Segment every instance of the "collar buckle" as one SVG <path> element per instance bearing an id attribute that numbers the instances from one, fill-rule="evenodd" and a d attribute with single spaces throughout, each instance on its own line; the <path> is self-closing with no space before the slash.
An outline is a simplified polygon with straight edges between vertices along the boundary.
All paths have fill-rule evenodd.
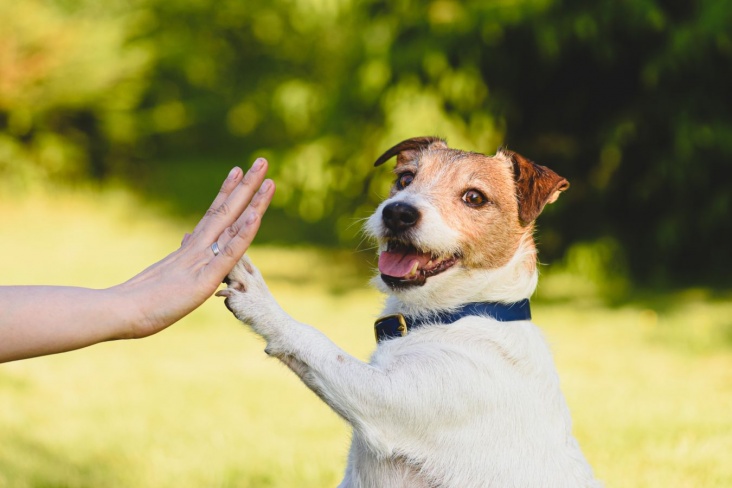
<path id="1" fill-rule="evenodd" d="M 408 327 L 405 317 L 401 314 L 394 314 L 381 317 L 375 321 L 374 325 L 375 337 L 377 342 L 393 338 L 406 336 L 408 332 Z"/>

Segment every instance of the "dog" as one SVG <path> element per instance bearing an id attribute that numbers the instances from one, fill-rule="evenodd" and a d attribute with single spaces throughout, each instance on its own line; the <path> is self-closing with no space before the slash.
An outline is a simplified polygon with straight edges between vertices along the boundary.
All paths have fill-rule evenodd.
<path id="1" fill-rule="evenodd" d="M 571 421 L 550 352 L 540 330 L 530 322 L 529 298 L 537 285 L 537 257 L 533 238 L 534 222 L 547 203 L 553 203 L 570 184 L 553 171 L 505 149 L 491 156 L 449 148 L 443 138 L 419 137 L 399 142 L 376 160 L 375 167 L 396 156 L 395 180 L 389 196 L 368 220 L 364 229 L 379 245 L 378 273 L 373 283 L 387 295 L 383 316 L 375 325 L 379 345 L 367 364 L 347 354 L 318 330 L 294 320 L 279 307 L 260 274 L 247 257 L 243 258 L 224 281 L 229 285 L 218 292 L 232 312 L 266 340 L 266 353 L 281 360 L 318 396 L 352 426 L 353 433 L 346 471 L 339 488 L 373 488 L 600 487 L 571 432 Z"/>

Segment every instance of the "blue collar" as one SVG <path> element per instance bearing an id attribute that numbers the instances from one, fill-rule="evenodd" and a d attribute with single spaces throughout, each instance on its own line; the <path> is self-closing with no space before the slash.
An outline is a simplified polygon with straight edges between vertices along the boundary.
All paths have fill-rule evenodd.
<path id="1" fill-rule="evenodd" d="M 466 316 L 487 316 L 502 322 L 531 320 L 530 302 L 527 298 L 520 301 L 508 304 L 495 302 L 477 302 L 464 304 L 454 311 L 445 311 L 418 317 L 410 317 L 399 314 L 385 316 L 378 319 L 374 325 L 377 342 L 407 335 L 409 331 L 423 326 L 427 324 L 451 324 Z"/>

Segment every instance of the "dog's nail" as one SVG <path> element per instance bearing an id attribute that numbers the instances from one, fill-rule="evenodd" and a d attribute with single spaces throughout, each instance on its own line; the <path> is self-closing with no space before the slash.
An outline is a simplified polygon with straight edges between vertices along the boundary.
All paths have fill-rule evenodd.
<path id="1" fill-rule="evenodd" d="M 215 296 L 228 298 L 229 297 L 231 296 L 231 290 L 227 289 L 222 289 L 224 290 L 220 290 L 215 293 Z"/>

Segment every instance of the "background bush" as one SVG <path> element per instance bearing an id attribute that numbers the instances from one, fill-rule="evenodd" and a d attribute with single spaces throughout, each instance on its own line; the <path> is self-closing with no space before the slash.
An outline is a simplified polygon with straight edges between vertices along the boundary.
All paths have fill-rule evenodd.
<path id="1" fill-rule="evenodd" d="M 569 178 L 573 187 L 542 219 L 541 245 L 543 261 L 590 254 L 590 261 L 601 264 L 600 272 L 647 284 L 730 283 L 726 271 L 732 263 L 724 236 L 732 235 L 730 165 L 732 153 L 732 2 L 726 0 L 620 2 L 613 0 L 414 1 L 238 0 L 44 1 L 0 2 L 0 176 L 9 189 L 90 181 L 124 181 L 147 198 L 165 201 L 176 211 L 187 213 L 205 208 L 211 189 L 232 164 L 246 164 L 257 155 L 269 156 L 279 191 L 262 240 L 352 245 L 358 238 L 357 218 L 363 217 L 386 190 L 388 171 L 374 171 L 370 164 L 384 149 L 406 137 L 430 134 L 444 136 L 456 147 L 490 153 L 503 143 Z"/>

